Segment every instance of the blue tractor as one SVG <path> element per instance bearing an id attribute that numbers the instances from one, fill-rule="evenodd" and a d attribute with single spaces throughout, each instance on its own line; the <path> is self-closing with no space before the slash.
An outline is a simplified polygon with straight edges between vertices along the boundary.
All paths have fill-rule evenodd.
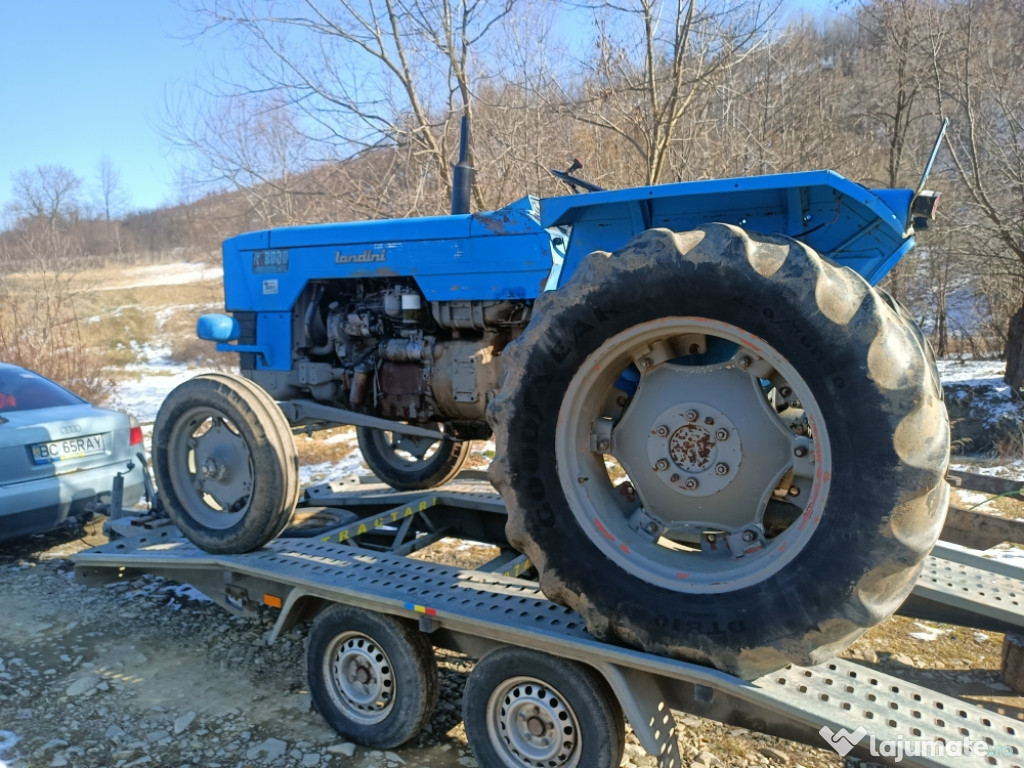
<path id="1" fill-rule="evenodd" d="M 427 489 L 451 480 L 466 459 L 471 441 L 495 438 L 497 452 L 489 475 L 507 504 L 507 538 L 535 565 L 543 592 L 578 611 L 594 635 L 663 655 L 698 661 L 750 679 L 791 662 L 811 664 L 830 659 L 907 597 L 943 523 L 947 501 L 948 421 L 930 347 L 902 307 L 874 285 L 914 246 L 914 224 L 932 216 L 938 196 L 914 189 L 870 190 L 827 170 L 603 191 L 567 172 L 555 173 L 583 194 L 522 199 L 493 212 L 468 213 L 465 164 L 460 162 L 451 216 L 290 227 L 241 234 L 223 243 L 226 314 L 201 317 L 198 335 L 240 355 L 241 376 L 202 375 L 174 389 L 160 410 L 154 433 L 154 458 L 163 504 L 190 541 L 211 552 L 245 552 L 262 546 L 288 526 L 300 491 L 293 430 L 355 424 L 364 460 L 378 477 L 398 490 Z"/>

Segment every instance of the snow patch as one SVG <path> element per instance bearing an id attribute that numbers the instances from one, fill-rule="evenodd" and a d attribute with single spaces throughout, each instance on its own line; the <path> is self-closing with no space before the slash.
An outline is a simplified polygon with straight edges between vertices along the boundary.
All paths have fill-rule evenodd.
<path id="1" fill-rule="evenodd" d="M 916 626 L 921 628 L 924 631 L 909 633 L 909 636 L 914 639 L 925 642 L 933 642 L 938 639 L 943 635 L 951 631 L 928 626 L 919 622 L 915 622 Z"/>

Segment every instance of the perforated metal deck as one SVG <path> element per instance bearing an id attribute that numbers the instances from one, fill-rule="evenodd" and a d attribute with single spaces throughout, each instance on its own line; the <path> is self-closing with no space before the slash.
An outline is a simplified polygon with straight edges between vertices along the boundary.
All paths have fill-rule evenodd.
<path id="1" fill-rule="evenodd" d="M 545 599 L 533 583 L 382 553 L 373 553 L 307 539 L 279 539 L 261 551 L 244 555 L 212 556 L 171 535 L 154 534 L 155 541 L 141 546 L 123 539 L 77 555 L 76 570 L 82 578 L 103 578 L 112 569 L 139 569 L 194 583 L 207 591 L 252 583 L 277 589 L 285 607 L 298 596 L 308 595 L 421 620 L 439 641 L 464 637 L 483 642 L 516 644 L 591 663 L 610 680 L 633 724 L 658 717 L 657 698 L 670 707 L 827 747 L 820 730 L 824 727 L 841 736 L 844 728 L 857 744 L 853 753 L 883 762 L 893 760 L 901 743 L 901 765 L 928 766 L 990 765 L 1024 768 L 1024 723 L 842 660 L 813 669 L 791 668 L 749 683 L 707 668 L 605 644 L 590 638 L 577 614 Z M 963 753 L 948 754 L 935 743 L 984 743 L 991 753 L 964 762 Z M 667 747 L 659 758 L 663 767 L 679 766 L 677 753 Z M 662 713 L 660 739 L 673 743 L 669 719 Z M 916 740 L 929 740 L 925 755 L 908 755 Z M 871 758 L 871 743 L 880 755 Z"/>

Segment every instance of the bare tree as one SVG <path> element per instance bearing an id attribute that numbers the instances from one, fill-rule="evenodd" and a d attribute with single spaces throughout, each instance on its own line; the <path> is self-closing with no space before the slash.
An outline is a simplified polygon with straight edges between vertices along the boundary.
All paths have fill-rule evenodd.
<path id="1" fill-rule="evenodd" d="M 95 401 L 102 401 L 108 384 L 103 380 L 97 355 L 83 343 L 75 283 L 76 267 L 84 253 L 81 242 L 67 227 L 56 226 L 42 217 L 25 221 L 0 247 L 0 359 L 32 369 Z"/>
<path id="2" fill-rule="evenodd" d="M 109 223 L 124 214 L 128 206 L 129 196 L 122 183 L 120 171 L 116 168 L 110 156 L 104 153 L 96 166 L 95 197 L 98 209 L 103 220 Z"/>
<path id="3" fill-rule="evenodd" d="M 995 0 L 983 3 L 968 1 L 949 3 L 951 38 L 932 60 L 939 106 L 952 115 L 954 129 L 946 139 L 963 194 L 964 213 L 974 218 L 973 240 L 977 251 L 986 255 L 988 263 L 1016 287 L 1024 277 L 1024 117 L 1019 106 L 1024 102 L 1024 59 L 1018 54 L 1024 44 L 1024 6 L 1014 0 Z M 1024 383 L 1024 297 L 1017 293 L 1017 311 L 1010 323 L 1007 338 L 1007 383 L 1018 390 Z"/>
<path id="4" fill-rule="evenodd" d="M 198 0 L 189 7 L 208 32 L 228 32 L 244 45 L 249 57 L 247 70 L 236 82 L 211 95 L 246 104 L 247 120 L 266 109 L 279 113 L 287 109 L 292 122 L 288 140 L 302 146 L 302 164 L 289 170 L 296 174 L 314 166 L 386 148 L 404 153 L 404 188 L 415 190 L 425 184 L 438 192 L 420 200 L 413 192 L 408 213 L 438 212 L 438 201 L 450 195 L 450 168 L 457 138 L 456 122 L 463 113 L 472 114 L 471 90 L 490 75 L 489 66 L 498 67 L 489 49 L 498 29 L 520 0 L 342 0 L 330 4 L 314 0 L 290 0 L 272 6 L 252 0 Z M 210 146 L 209 133 L 202 130 L 185 139 L 196 150 L 208 150 L 222 167 L 229 158 L 236 166 L 223 177 L 235 184 L 254 169 L 244 167 L 252 158 L 236 140 L 236 152 L 226 153 L 223 146 Z M 210 108 L 200 121 L 204 129 L 218 121 L 218 108 Z M 265 138 L 250 132 L 235 139 Z M 482 202 L 479 189 L 473 192 L 478 203 Z"/>
<path id="5" fill-rule="evenodd" d="M 14 199 L 9 208 L 16 217 L 38 219 L 45 221 L 52 225 L 77 218 L 79 214 L 79 195 L 82 185 L 81 179 L 70 169 L 59 165 L 40 165 L 33 169 L 18 171 L 12 175 L 12 188 Z"/>
<path id="6" fill-rule="evenodd" d="M 765 44 L 777 6 L 755 0 L 739 0 L 704 8 L 694 0 L 596 0 L 588 6 L 596 19 L 597 35 L 589 49 L 597 54 L 585 57 L 576 88 L 562 90 L 562 106 L 581 121 L 608 132 L 632 155 L 634 179 L 649 185 L 683 175 L 687 155 L 705 146 L 704 133 L 717 116 L 708 113 L 702 97 L 714 90 L 725 73 Z"/>

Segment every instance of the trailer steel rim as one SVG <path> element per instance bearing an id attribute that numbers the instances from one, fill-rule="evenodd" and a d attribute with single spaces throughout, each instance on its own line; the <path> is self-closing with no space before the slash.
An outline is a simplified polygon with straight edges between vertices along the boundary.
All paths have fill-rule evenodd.
<path id="1" fill-rule="evenodd" d="M 488 733 L 495 750 L 509 768 L 532 766 L 548 768 L 574 768 L 579 765 L 581 748 L 578 719 L 566 700 L 555 688 L 535 678 L 520 676 L 510 678 L 492 692 L 488 701 L 487 721 Z"/>
<path id="2" fill-rule="evenodd" d="M 791 364 L 767 342 L 735 326 L 706 318 L 668 317 L 633 326 L 609 338 L 589 356 L 572 379 L 562 401 L 555 436 L 555 452 L 562 486 L 576 519 L 591 541 L 619 566 L 655 584 L 679 591 L 706 593 L 730 591 L 761 582 L 784 567 L 811 539 L 821 517 L 831 479 L 831 454 L 824 416 L 808 385 Z"/>
<path id="3" fill-rule="evenodd" d="M 228 529 L 243 519 L 248 511 L 255 481 L 251 452 L 237 426 L 216 409 L 203 407 L 187 410 L 180 421 L 181 428 L 172 431 L 169 440 L 169 452 L 173 459 L 170 463 L 171 478 L 178 496 L 196 522 L 210 529 Z"/>
<path id="4" fill-rule="evenodd" d="M 323 657 L 323 675 L 329 695 L 336 708 L 352 721 L 366 725 L 373 725 L 384 721 L 391 713 L 395 704 L 395 678 L 392 664 L 388 656 L 377 642 L 367 635 L 355 631 L 341 633 L 336 637 Z"/>

